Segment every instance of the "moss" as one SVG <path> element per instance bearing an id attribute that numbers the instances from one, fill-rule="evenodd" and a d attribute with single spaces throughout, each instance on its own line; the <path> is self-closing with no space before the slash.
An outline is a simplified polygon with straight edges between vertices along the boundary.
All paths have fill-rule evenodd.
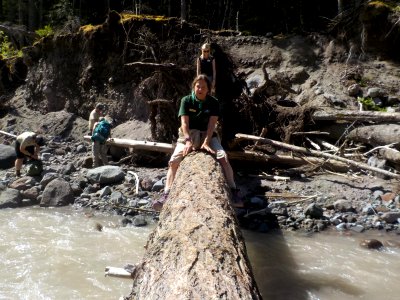
<path id="1" fill-rule="evenodd" d="M 155 15 L 138 15 L 134 14 L 122 13 L 121 16 L 122 17 L 121 20 L 123 22 L 131 20 L 146 20 L 163 21 L 167 21 L 171 19 L 171 18 L 163 16 Z"/>
<path id="2" fill-rule="evenodd" d="M 81 26 L 79 30 L 80 31 L 84 33 L 94 32 L 95 31 L 99 29 L 102 25 L 95 25 L 90 24 L 82 26 Z"/>

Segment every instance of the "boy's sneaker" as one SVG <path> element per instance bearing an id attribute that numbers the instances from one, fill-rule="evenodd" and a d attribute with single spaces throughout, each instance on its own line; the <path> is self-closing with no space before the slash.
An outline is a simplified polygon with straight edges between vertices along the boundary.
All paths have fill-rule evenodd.
<path id="1" fill-rule="evenodd" d="M 16 170 L 16 177 L 21 177 L 21 171 L 20 170 Z"/>
<path id="2" fill-rule="evenodd" d="M 152 208 L 156 211 L 160 212 L 164 204 L 167 200 L 168 196 L 169 193 L 163 193 L 161 197 L 153 202 L 152 204 Z"/>
<path id="3" fill-rule="evenodd" d="M 236 188 L 231 188 L 232 197 L 231 202 L 233 207 L 238 208 L 243 208 L 244 206 L 243 198 L 240 192 L 240 189 Z"/>

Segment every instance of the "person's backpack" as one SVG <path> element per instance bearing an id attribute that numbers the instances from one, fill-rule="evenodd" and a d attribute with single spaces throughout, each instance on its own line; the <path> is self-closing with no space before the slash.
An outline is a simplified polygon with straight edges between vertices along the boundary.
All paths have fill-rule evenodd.
<path id="1" fill-rule="evenodd" d="M 100 120 L 97 125 L 94 129 L 93 132 L 91 139 L 93 141 L 98 141 L 102 143 L 104 143 L 108 138 L 110 134 L 111 129 L 111 125 L 108 121 L 104 120 Z"/>
<path id="2" fill-rule="evenodd" d="M 43 166 L 42 161 L 38 160 L 30 160 L 26 165 L 26 175 L 31 176 L 40 176 L 43 170 Z"/>

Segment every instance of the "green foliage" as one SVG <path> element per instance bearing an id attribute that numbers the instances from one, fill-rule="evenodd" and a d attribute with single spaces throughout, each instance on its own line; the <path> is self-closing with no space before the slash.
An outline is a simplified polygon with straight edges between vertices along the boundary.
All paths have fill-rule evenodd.
<path id="1" fill-rule="evenodd" d="M 39 35 L 41 38 L 44 37 L 45 37 L 54 33 L 53 28 L 49 25 L 45 25 L 45 27 L 43 28 L 41 28 L 35 31 L 35 33 Z"/>
<path id="2" fill-rule="evenodd" d="M 22 51 L 14 48 L 9 40 L 7 35 L 2 31 L 0 31 L 0 56 L 4 59 L 10 58 L 15 56 L 22 57 Z"/>
<path id="3" fill-rule="evenodd" d="M 372 98 L 369 97 L 365 98 L 361 97 L 357 97 L 357 101 L 361 103 L 363 106 L 363 108 L 369 111 L 378 111 L 385 112 L 386 110 L 386 108 L 385 107 L 381 107 L 375 104 L 375 103 Z"/>

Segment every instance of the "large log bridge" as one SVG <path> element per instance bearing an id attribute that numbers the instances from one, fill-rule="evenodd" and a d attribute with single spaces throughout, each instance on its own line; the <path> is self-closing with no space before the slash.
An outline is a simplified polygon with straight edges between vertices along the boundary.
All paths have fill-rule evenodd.
<path id="1" fill-rule="evenodd" d="M 188 155 L 181 163 L 168 199 L 161 212 L 158 225 L 150 236 L 145 247 L 146 252 L 141 262 L 137 264 L 133 274 L 133 286 L 131 294 L 124 299 L 137 299 L 262 299 L 255 281 L 253 275 L 246 251 L 245 243 L 233 209 L 230 204 L 230 192 L 220 165 L 211 155 L 201 152 L 195 152 Z"/>

